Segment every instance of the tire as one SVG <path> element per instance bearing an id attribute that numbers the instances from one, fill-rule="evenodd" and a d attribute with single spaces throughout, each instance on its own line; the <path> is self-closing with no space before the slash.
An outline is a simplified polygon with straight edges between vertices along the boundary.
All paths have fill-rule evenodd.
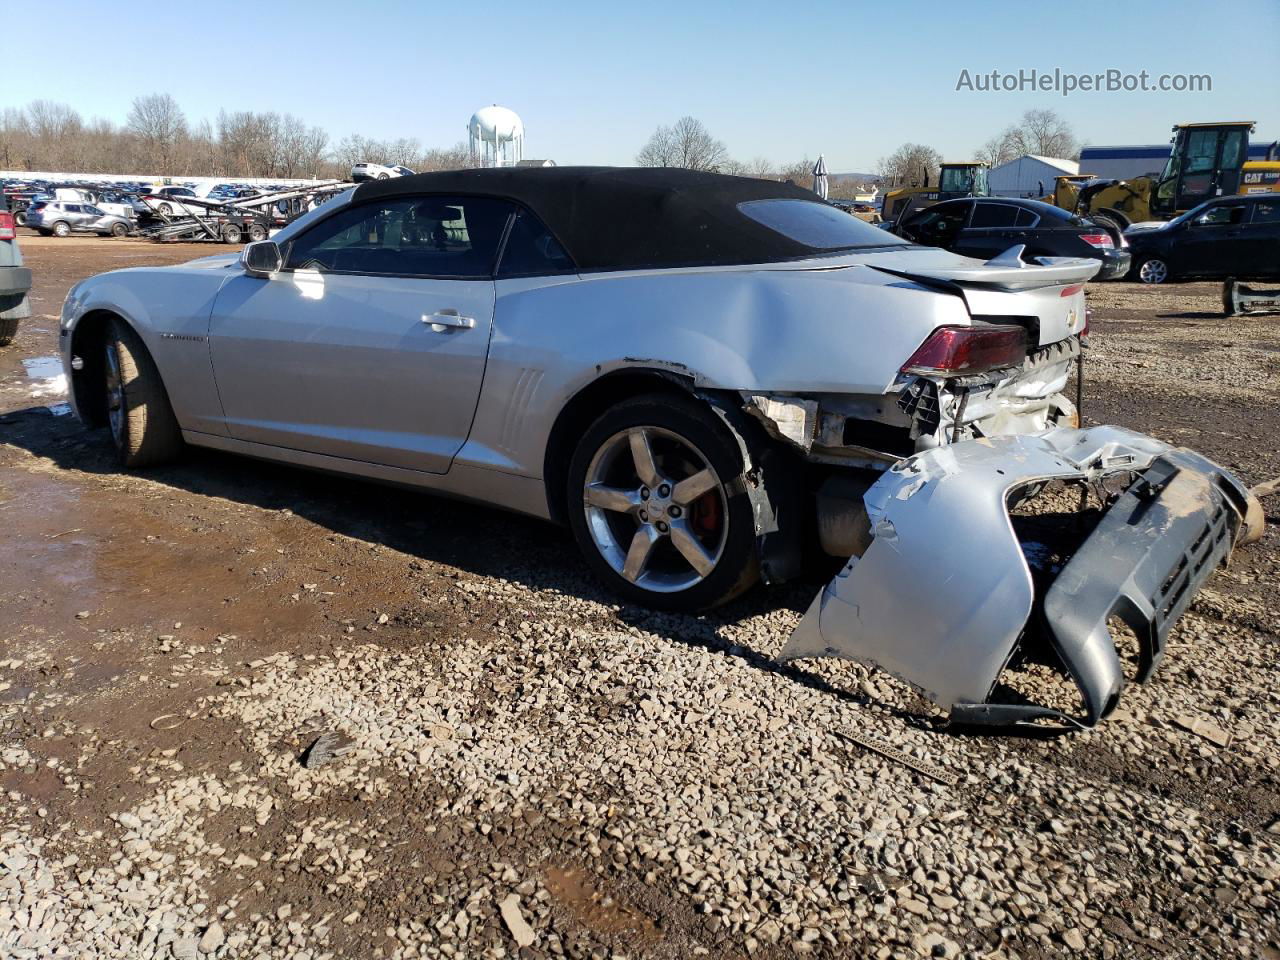
<path id="1" fill-rule="evenodd" d="M 384 180 L 389 178 L 388 174 L 384 172 L 377 175 L 376 179 L 380 180 Z"/>
<path id="2" fill-rule="evenodd" d="M 27 225 L 27 214 L 25 209 L 14 214 L 15 224 L 20 227 Z"/>
<path id="3" fill-rule="evenodd" d="M 157 208 L 159 213 L 167 217 L 172 214 L 172 208 L 170 204 L 166 203 L 160 203 Z"/>
<path id="4" fill-rule="evenodd" d="M 261 224 L 256 223 L 249 226 L 247 235 L 250 242 L 258 242 L 268 238 L 268 229 Z"/>
<path id="5" fill-rule="evenodd" d="M 9 318 L 5 319 L 0 319 L 0 348 L 9 345 L 15 337 L 17 332 L 19 322 L 19 318 Z"/>
<path id="6" fill-rule="evenodd" d="M 153 360 L 138 335 L 123 321 L 113 320 L 108 327 L 105 345 L 105 390 L 109 429 L 121 466 L 132 469 L 156 465 L 175 458 L 183 448 L 181 433 L 161 378 Z"/>
<path id="7" fill-rule="evenodd" d="M 604 413 L 584 433 L 571 458 L 567 477 L 566 510 L 573 535 L 592 572 L 613 592 L 638 605 L 673 611 L 705 610 L 720 605 L 750 588 L 759 577 L 753 510 L 742 479 L 743 465 L 737 444 L 710 410 L 691 399 L 663 394 L 641 396 L 621 402 Z M 679 491 L 682 480 L 694 480 L 682 497 Z M 587 483 L 596 491 L 589 501 Z M 645 459 L 636 448 L 650 451 Z"/>
<path id="8" fill-rule="evenodd" d="M 243 234 L 240 225 L 229 223 L 223 226 L 222 233 L 222 241 L 229 244 L 238 244 L 242 242 Z"/>
<path id="9" fill-rule="evenodd" d="M 1134 274 L 1141 283 L 1154 285 L 1168 282 L 1171 278 L 1167 262 L 1159 258 L 1152 257 L 1144 259 L 1135 269 Z"/>
<path id="10" fill-rule="evenodd" d="M 52 234 L 60 238 L 64 238 L 69 237 L 72 231 L 70 225 L 64 221 L 57 221 L 52 226 L 51 230 Z"/>
<path id="11" fill-rule="evenodd" d="M 121 223 L 117 223 L 112 225 L 110 232 L 112 236 L 118 238 L 127 236 L 129 232 L 129 227 L 125 224 Z"/>

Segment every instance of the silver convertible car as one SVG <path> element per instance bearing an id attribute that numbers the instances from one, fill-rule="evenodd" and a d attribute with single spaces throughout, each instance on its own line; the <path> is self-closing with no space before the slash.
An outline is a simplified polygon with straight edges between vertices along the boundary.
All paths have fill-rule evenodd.
<path id="1" fill-rule="evenodd" d="M 173 458 L 185 443 L 428 489 L 568 524 L 593 571 L 625 599 L 666 609 L 706 609 L 755 584 L 793 577 L 811 548 L 854 561 L 816 602 L 789 655 L 848 655 L 879 662 L 952 705 L 983 703 L 1040 601 L 1031 567 L 1006 515 L 1013 494 L 1055 479 L 1086 483 L 1125 470 L 1130 481 L 1168 461 L 1168 449 L 1146 438 L 1081 431 L 1064 389 L 1088 322 L 1083 285 L 1099 269 L 1097 260 L 1024 261 L 1017 247 L 985 263 L 901 241 L 788 184 L 673 170 L 560 167 L 431 173 L 364 183 L 245 251 L 175 266 L 114 271 L 77 284 L 64 306 L 60 335 L 75 408 L 87 424 L 107 424 L 125 467 L 144 467 Z M 1186 599 L 1244 528 L 1245 494 L 1221 469 L 1196 458 L 1176 468 L 1203 480 L 1195 518 L 1224 529 Z M 1119 676 L 1104 617 L 1079 627 L 1071 641 L 1111 652 L 1092 682 L 1089 722 L 1113 707 Z M 966 635 L 966 670 L 934 679 L 919 668 L 949 636 Z M 1192 532 L 1164 542 L 1153 567 L 1175 563 Z M 910 623 L 911 645 L 887 626 Z M 940 562 L 967 568 L 958 580 Z"/>

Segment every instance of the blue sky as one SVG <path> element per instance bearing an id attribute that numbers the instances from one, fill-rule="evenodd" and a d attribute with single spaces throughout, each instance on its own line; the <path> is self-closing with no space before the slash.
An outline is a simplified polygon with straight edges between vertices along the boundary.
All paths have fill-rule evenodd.
<path id="1" fill-rule="evenodd" d="M 288 111 L 325 128 L 335 140 L 352 132 L 378 138 L 416 137 L 427 146 L 448 146 L 464 138 L 466 121 L 477 107 L 496 102 L 518 111 L 526 126 L 526 154 L 567 163 L 627 164 L 655 127 L 689 113 L 701 119 L 738 160 L 762 156 L 781 163 L 824 152 L 832 171 L 865 171 L 905 140 L 932 144 L 949 159 L 967 159 L 978 145 L 1031 107 L 1050 107 L 1065 117 L 1083 141 L 1100 144 L 1164 143 L 1174 122 L 1255 119 L 1258 138 L 1279 139 L 1280 1 L 1215 3 L 1078 1 L 1065 6 L 979 0 L 943 3 L 770 2 L 489 2 L 224 2 L 168 6 L 117 0 L 109 4 L 50 2 L 39 8 L 42 23 L 77 25 L 55 31 L 57 41 L 7 43 L 0 106 L 18 106 L 38 97 L 69 103 L 86 116 L 123 120 L 135 95 L 171 92 L 191 120 L 213 119 L 220 109 Z M 1198 93 L 957 93 L 959 71 L 1012 73 L 1033 67 L 1043 71 L 1211 74 L 1214 89 Z M 202 72 L 197 65 L 203 44 L 214 67 Z"/>

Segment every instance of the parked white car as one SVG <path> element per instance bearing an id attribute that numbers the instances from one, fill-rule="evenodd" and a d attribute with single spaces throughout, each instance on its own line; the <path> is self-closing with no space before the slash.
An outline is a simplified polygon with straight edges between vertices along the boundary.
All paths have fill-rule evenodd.
<path id="1" fill-rule="evenodd" d="M 380 180 L 413 175 L 414 171 L 405 166 L 397 165 L 385 165 L 374 163 L 360 162 L 354 164 L 351 170 L 350 179 L 357 183 L 369 180 Z"/>
<path id="2" fill-rule="evenodd" d="M 754 585 L 797 575 L 809 541 L 866 573 L 833 580 L 789 656 L 847 655 L 887 664 L 975 722 L 1094 722 L 1115 707 L 1122 676 L 1105 619 L 1116 608 L 1154 648 L 1246 526 L 1247 494 L 1225 470 L 1147 438 L 1106 428 L 1078 431 L 1076 410 L 1063 391 L 1086 329 L 1085 283 L 1100 269 L 1097 259 L 1022 260 L 1019 246 L 985 262 L 901 241 L 791 185 L 672 169 L 567 168 L 464 170 L 366 182 L 236 255 L 102 274 L 72 288 L 61 316 L 62 349 L 75 409 L 88 424 L 107 424 L 123 465 L 140 468 L 176 457 L 186 443 L 432 490 L 566 523 L 595 574 L 628 601 L 668 609 L 705 609 Z M 1012 527 L 1007 505 L 1055 480 L 1086 484 L 1106 477 L 1142 503 L 1115 516 L 1068 581 L 1033 573 Z M 972 698 L 1031 636 L 1052 644 L 1084 689 L 1085 719 L 1027 706 L 982 711 Z M 1047 628 L 1033 616 L 1037 589 L 1047 580 L 1059 588 Z M 927 687 L 952 655 L 973 660 L 952 686 Z M 1179 571 L 1177 597 L 1161 597 L 1173 571 Z M 949 651 L 947 638 L 963 632 L 968 645 Z"/>
<path id="3" fill-rule="evenodd" d="M 182 202 L 185 198 L 198 199 L 196 192 L 190 188 L 178 186 L 165 186 L 153 189 L 141 198 L 148 206 L 166 216 L 180 216 L 205 213 L 205 206 L 193 204 L 184 206 Z"/>

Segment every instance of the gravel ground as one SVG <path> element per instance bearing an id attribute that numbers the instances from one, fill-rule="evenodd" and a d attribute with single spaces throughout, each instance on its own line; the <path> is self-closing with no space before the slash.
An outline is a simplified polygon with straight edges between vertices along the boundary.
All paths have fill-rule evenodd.
<path id="1" fill-rule="evenodd" d="M 1214 577 L 1175 631 L 1154 682 L 1127 688 L 1119 713 L 1092 732 L 1066 737 L 965 736 L 942 730 L 932 709 L 903 684 L 854 664 L 812 660 L 785 669 L 772 662 L 820 582 L 759 591 L 710 617 L 667 616 L 616 604 L 588 579 L 565 532 L 491 510 L 195 451 L 181 464 L 137 476 L 114 471 L 103 431 L 89 433 L 58 411 L 60 383 L 26 361 L 56 353 L 56 308 L 72 281 L 115 265 L 185 260 L 210 248 L 163 248 L 126 241 L 22 242 L 38 283 L 35 317 L 0 358 L 0 573 L 0 940 L 0 957 L 786 957 L 1280 957 L 1280 736 L 1276 646 L 1280 633 L 1280 538 L 1273 530 Z M 1212 284 L 1155 289 L 1110 284 L 1092 292 L 1095 334 L 1086 369 L 1085 414 L 1198 448 L 1256 483 L 1280 473 L 1280 317 L 1223 319 Z M 847 739 L 853 731 L 938 769 L 937 780 Z M 1061 682 L 1047 670 L 1025 666 L 1013 681 L 1043 693 Z"/>

